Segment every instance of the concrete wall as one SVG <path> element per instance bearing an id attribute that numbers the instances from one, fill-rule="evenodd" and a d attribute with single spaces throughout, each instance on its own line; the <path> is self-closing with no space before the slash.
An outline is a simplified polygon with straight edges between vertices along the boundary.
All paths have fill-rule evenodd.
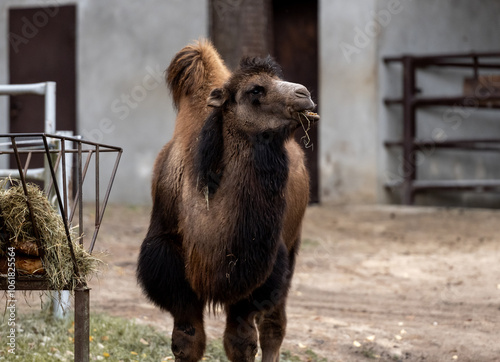
<path id="1" fill-rule="evenodd" d="M 209 1 L 210 23 L 210 36 L 219 53 L 224 60 L 229 69 L 237 69 L 242 55 L 264 57 L 268 55 L 272 46 L 272 26 L 270 17 L 272 5 L 272 0 L 213 0 Z"/>
<path id="2" fill-rule="evenodd" d="M 208 29 L 208 7 L 205 0 L 150 0 L 139 2 L 126 2 L 118 0 L 41 1 L 25 0 L 2 0 L 0 7 L 0 83 L 6 83 L 8 76 L 7 52 L 8 48 L 7 37 L 8 7 L 32 7 L 59 4 L 77 4 L 77 84 L 78 112 L 77 127 L 80 134 L 90 140 L 123 147 L 124 152 L 110 200 L 131 203 L 150 203 L 150 178 L 153 161 L 161 146 L 170 139 L 173 132 L 175 116 L 164 80 L 164 72 L 174 54 L 185 45 L 201 37 L 206 37 Z M 0 105 L 0 115 L 8 114 L 5 99 Z M 7 131 L 3 121 L 0 131 Z M 111 166 L 107 164 L 103 172 Z"/>
<path id="3" fill-rule="evenodd" d="M 411 54 L 450 53 L 476 51 L 499 51 L 498 36 L 500 32 L 500 2 L 493 0 L 470 1 L 466 0 L 356 0 L 347 2 L 340 0 L 322 0 L 320 4 L 321 58 L 321 144 L 321 184 L 323 201 L 344 202 L 399 202 L 398 194 L 388 194 L 383 187 L 385 182 L 400 179 L 402 174 L 400 151 L 383 148 L 383 141 L 400 139 L 402 130 L 402 110 L 399 106 L 385 107 L 382 101 L 384 97 L 397 97 L 401 95 L 401 67 L 396 65 L 386 66 L 380 60 L 385 56 Z M 419 156 L 419 177 L 426 179 L 463 179 L 500 177 L 498 166 L 498 153 L 471 153 L 432 150 Z M 446 117 L 454 109 L 432 108 L 418 113 L 418 138 L 430 139 L 434 137 L 456 138 L 500 135 L 499 112 L 476 110 L 456 122 L 447 121 Z M 456 95 L 461 93 L 464 79 L 472 73 L 427 70 L 418 74 L 418 86 L 428 95 Z M 416 200 L 420 203 L 481 206 L 491 202 L 491 194 L 484 196 L 448 194 L 433 194 Z"/>
<path id="4" fill-rule="evenodd" d="M 377 156 L 376 152 L 378 143 L 376 112 L 378 106 L 376 94 L 376 75 L 377 65 L 376 52 L 377 42 L 370 38 L 361 38 L 358 34 L 371 20 L 376 4 L 375 0 L 320 0 L 320 96 L 319 105 L 321 114 L 320 137 L 320 173 L 321 201 L 340 202 L 372 203 L 376 201 L 377 183 Z"/>
<path id="5" fill-rule="evenodd" d="M 319 0 L 320 60 L 320 176 L 321 198 L 325 202 L 353 203 L 398 202 L 397 196 L 385 193 L 383 183 L 400 177 L 401 164 L 398 151 L 389 151 L 383 147 L 383 140 L 400 138 L 402 113 L 398 107 L 385 107 L 382 102 L 383 97 L 399 96 L 401 91 L 401 67 L 382 65 L 381 58 L 389 55 L 498 50 L 500 2 L 493 0 Z M 43 0 L 0 0 L 0 83 L 7 83 L 8 65 L 7 17 L 9 7 L 77 4 L 78 131 L 88 139 L 123 147 L 125 151 L 112 195 L 112 200 L 138 204 L 150 202 L 149 187 L 152 164 L 159 149 L 172 135 L 175 116 L 163 78 L 163 72 L 175 52 L 194 39 L 208 35 L 208 0 L 150 0 L 138 3 L 115 0 Z M 420 175 L 426 178 L 453 178 L 500 177 L 495 171 L 498 155 L 489 153 L 478 158 L 463 154 L 434 152 L 423 157 Z M 419 137 L 460 137 L 466 135 L 500 134 L 497 112 L 474 111 L 472 115 L 461 120 L 459 125 L 443 122 L 445 109 L 432 109 L 419 113 Z M 419 85 L 427 92 L 455 93 L 461 90 L 464 74 L 437 73 L 431 70 L 419 74 Z M 469 202 L 467 198 L 432 197 L 419 199 L 424 203 L 441 202 L 445 204 Z M 7 115 L 7 102 L 0 96 L 0 115 Z M 0 122 L 0 132 L 6 132 L 6 122 Z M 478 127 L 477 116 L 483 120 L 483 126 Z"/>

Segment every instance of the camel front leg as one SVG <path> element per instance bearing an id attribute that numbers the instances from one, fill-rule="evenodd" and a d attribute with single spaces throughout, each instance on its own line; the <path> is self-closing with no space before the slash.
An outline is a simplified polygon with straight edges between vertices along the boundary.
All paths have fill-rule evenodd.
<path id="1" fill-rule="evenodd" d="M 257 332 L 255 324 L 255 318 L 256 314 L 255 310 L 248 301 L 242 301 L 227 307 L 227 312 L 226 327 L 224 335 L 224 346 L 228 360 L 235 362 L 251 362 L 255 361 L 255 356 L 258 350 L 257 341 Z"/>
<path id="2" fill-rule="evenodd" d="M 287 320 L 285 309 L 285 303 L 284 301 L 270 311 L 264 312 L 258 316 L 257 321 L 260 345 L 262 350 L 262 362 L 279 362 L 280 356 L 280 348 L 285 336 Z"/>
<path id="3" fill-rule="evenodd" d="M 172 334 L 172 351 L 175 357 L 175 361 L 180 362 L 195 362 L 202 359 L 206 345 L 206 337 L 204 329 L 203 314 L 204 305 L 197 301 L 191 305 L 187 305 L 184 311 L 174 314 L 174 328 Z"/>

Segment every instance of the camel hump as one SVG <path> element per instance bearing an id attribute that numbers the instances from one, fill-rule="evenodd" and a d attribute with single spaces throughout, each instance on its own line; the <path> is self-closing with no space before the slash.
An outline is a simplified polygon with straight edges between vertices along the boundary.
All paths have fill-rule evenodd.
<path id="1" fill-rule="evenodd" d="M 166 80 L 172 94 L 174 105 L 178 108 L 182 97 L 197 94 L 205 100 L 213 88 L 222 86 L 230 74 L 222 59 L 210 41 L 203 39 L 185 47 L 175 55 L 166 72 Z"/>

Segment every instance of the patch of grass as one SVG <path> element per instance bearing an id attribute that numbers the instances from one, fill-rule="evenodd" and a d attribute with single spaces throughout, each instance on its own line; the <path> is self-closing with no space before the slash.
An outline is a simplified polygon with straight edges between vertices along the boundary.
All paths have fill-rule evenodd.
<path id="1" fill-rule="evenodd" d="M 170 341 L 161 333 L 148 326 L 136 324 L 135 322 L 120 318 L 100 314 L 91 316 L 90 325 L 90 360 L 123 361 L 163 361 L 172 355 L 170 348 Z M 74 324 L 72 320 L 54 320 L 46 313 L 42 313 L 17 316 L 16 351 L 15 355 L 8 354 L 3 342 L 0 352 L 0 360 L 35 362 L 74 361 Z"/>
<path id="2" fill-rule="evenodd" d="M 309 349 L 305 351 L 305 353 L 308 359 L 307 360 L 307 361 L 314 362 L 327 362 L 327 359 L 319 356 L 313 351 Z"/>
<path id="3" fill-rule="evenodd" d="M 289 351 L 284 351 L 286 352 L 282 352 L 280 357 L 280 361 L 295 362 L 301 362 L 301 360 L 299 356 L 293 354 Z"/>
<path id="4" fill-rule="evenodd" d="M 229 362 L 229 361 L 226 356 L 225 353 L 223 345 L 222 340 L 218 339 L 219 340 L 214 340 L 209 342 L 206 349 L 204 359 L 205 357 L 207 361 L 214 361 Z"/>
<path id="5" fill-rule="evenodd" d="M 375 351 L 372 346 L 368 348 L 364 348 L 361 350 L 361 354 L 366 358 L 371 359 L 377 359 L 381 357 L 375 352 Z"/>
<path id="6" fill-rule="evenodd" d="M 171 361 L 175 360 L 170 348 L 170 338 L 166 337 L 164 332 L 160 332 L 151 326 L 138 324 L 133 321 L 103 314 L 92 314 L 90 322 L 90 360 L 134 362 L 135 361 L 148 362 Z M 63 320 L 53 320 L 47 312 L 43 311 L 35 314 L 21 314 L 16 317 L 16 344 L 15 355 L 8 353 L 6 327 L 0 334 L 0 361 L 46 362 L 65 361 L 74 361 L 74 324 L 71 319 Z M 204 361 L 228 362 L 221 339 L 210 341 L 206 350 Z M 327 360 L 319 357 L 311 350 L 307 350 L 303 357 L 288 351 L 282 351 L 280 362 L 298 362 L 302 361 L 317 362 L 323 362 Z M 7 325 L 7 320 L 0 318 L 0 323 Z"/>
<path id="7" fill-rule="evenodd" d="M 305 239 L 302 239 L 301 246 L 303 248 L 314 248 L 320 245 L 320 242 L 317 240 L 307 238 L 303 238 Z"/>

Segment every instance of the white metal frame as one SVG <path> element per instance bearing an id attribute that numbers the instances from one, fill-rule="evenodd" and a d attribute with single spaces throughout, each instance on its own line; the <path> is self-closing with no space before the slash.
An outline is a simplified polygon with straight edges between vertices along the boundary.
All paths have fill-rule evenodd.
<path id="1" fill-rule="evenodd" d="M 41 83 L 24 84 L 4 85 L 0 85 L 0 95 L 13 95 L 32 94 L 45 96 L 45 119 L 44 117 L 45 125 L 44 132 L 50 134 L 55 134 L 56 130 L 56 82 L 43 82 Z"/>
<path id="2" fill-rule="evenodd" d="M 56 127 L 56 82 L 47 82 L 24 84 L 18 84 L 0 85 L 0 95 L 7 95 L 5 96 L 31 94 L 44 96 L 45 101 L 44 106 L 44 134 L 57 134 Z M 69 295 L 69 291 L 63 291 L 59 293 L 52 293 L 53 305 L 53 312 L 56 317 L 61 318 L 70 305 Z M 44 181 L 46 185 L 50 183 L 50 172 L 47 163 L 45 159 L 45 167 L 32 169 L 27 170 L 27 178 Z M 18 169 L 0 169 L 0 177 L 7 177 L 14 174 L 18 174 Z M 62 177 L 62 171 L 60 167 L 57 177 L 57 181 L 60 185 L 63 182 Z M 60 132 L 68 136 L 72 136 L 72 132 Z M 71 162 L 67 162 L 67 166 L 71 171 Z M 61 147 L 58 143 L 55 147 Z"/>
<path id="3" fill-rule="evenodd" d="M 5 96 L 16 95 L 31 94 L 44 96 L 45 100 L 44 115 L 44 133 L 49 134 L 56 134 L 56 82 L 40 82 L 42 83 L 18 84 L 0 85 L 0 95 L 7 95 Z M 37 168 L 27 170 L 27 177 L 36 180 L 44 181 L 47 173 L 45 172 L 46 168 Z M 10 175 L 17 173 L 17 169 L 0 169 L 0 177 L 7 177 Z"/>

